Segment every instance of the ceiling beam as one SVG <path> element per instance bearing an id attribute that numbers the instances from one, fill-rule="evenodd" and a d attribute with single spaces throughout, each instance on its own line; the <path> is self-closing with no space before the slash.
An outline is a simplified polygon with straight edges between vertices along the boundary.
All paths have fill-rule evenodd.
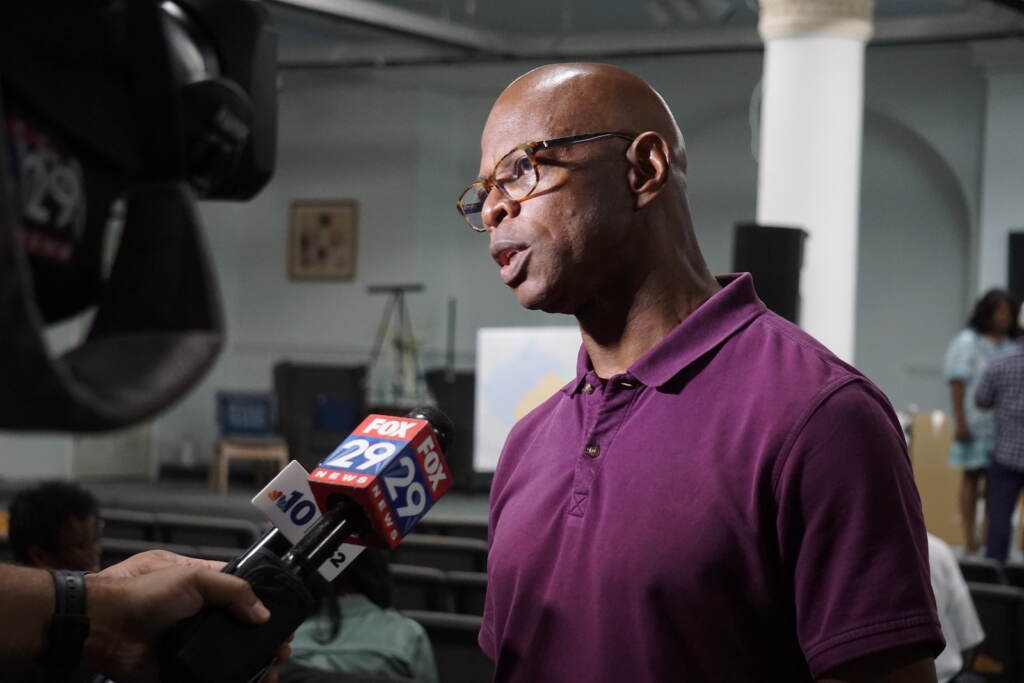
<path id="1" fill-rule="evenodd" d="M 1024 15 L 993 5 L 975 4 L 969 10 L 914 17 L 892 18 L 881 21 L 876 19 L 874 34 L 871 43 L 925 42 L 930 41 L 1003 37 L 1020 34 L 1024 29 Z"/>
<path id="2" fill-rule="evenodd" d="M 1024 0 L 989 0 L 992 2 L 1009 8 L 1014 10 L 1018 12 L 1024 13 Z"/>
<path id="3" fill-rule="evenodd" d="M 724 51 L 761 50 L 763 44 L 754 25 L 724 25 L 671 30 L 554 35 L 521 35 L 505 36 L 466 25 L 438 20 L 421 14 L 366 0 L 271 0 L 273 4 L 304 10 L 436 42 L 436 51 L 424 45 L 401 48 L 375 42 L 359 47 L 350 45 L 282 46 L 282 68 L 303 68 L 444 63 L 509 59 L 546 60 L 620 57 Z M 1024 15 L 993 3 L 977 3 L 966 10 L 917 16 L 876 19 L 872 45 L 987 39 L 1024 34 Z"/>
<path id="4" fill-rule="evenodd" d="M 535 37 L 524 37 L 516 40 L 517 55 L 526 58 L 567 58 L 597 56 L 620 56 L 734 50 L 762 49 L 763 43 L 755 26 L 720 25 L 678 30 Z M 1024 33 L 1024 15 L 993 5 L 975 5 L 970 9 L 956 12 L 897 18 L 875 19 L 874 32 L 871 44 L 884 44 L 1002 37 Z"/>
<path id="5" fill-rule="evenodd" d="M 508 47 L 507 40 L 498 34 L 454 22 L 440 20 L 427 15 L 390 6 L 385 3 L 369 0 L 269 0 L 271 4 L 307 11 L 341 20 L 361 24 L 447 45 L 497 55 L 511 55 L 515 52 Z"/>
<path id="6" fill-rule="evenodd" d="M 516 40 L 520 57 L 544 59 L 647 55 L 726 50 L 761 49 L 762 42 L 755 26 L 718 26 L 710 28 L 699 28 L 676 30 L 597 33 Z"/>
<path id="7" fill-rule="evenodd" d="M 379 67 L 410 64 L 445 63 L 479 60 L 479 53 L 470 54 L 465 49 L 398 39 L 390 41 L 376 41 L 369 43 L 346 44 L 343 40 L 336 43 L 321 42 L 282 42 L 279 46 L 278 67 L 284 69 L 323 68 L 353 66 L 375 66 Z"/>

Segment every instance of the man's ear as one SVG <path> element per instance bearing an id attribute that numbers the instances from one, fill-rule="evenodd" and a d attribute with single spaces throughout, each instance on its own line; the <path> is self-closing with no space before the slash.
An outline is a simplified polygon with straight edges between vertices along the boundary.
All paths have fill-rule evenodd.
<path id="1" fill-rule="evenodd" d="M 57 558 L 51 553 L 40 546 L 32 545 L 27 549 L 27 555 L 31 565 L 38 568 L 58 568 L 56 565 Z"/>
<path id="2" fill-rule="evenodd" d="M 627 159 L 630 165 L 628 176 L 629 186 L 636 199 L 636 208 L 642 208 L 655 199 L 663 190 L 670 176 L 671 154 L 667 141 L 659 134 L 651 130 L 640 134 L 627 149 Z"/>

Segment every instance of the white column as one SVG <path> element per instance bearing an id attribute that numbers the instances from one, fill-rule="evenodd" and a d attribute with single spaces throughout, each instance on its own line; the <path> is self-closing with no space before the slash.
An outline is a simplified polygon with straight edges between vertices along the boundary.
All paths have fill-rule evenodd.
<path id="1" fill-rule="evenodd" d="M 760 224 L 800 227 L 807 231 L 801 286 L 801 326 L 846 361 L 853 361 L 854 345 L 859 187 L 862 130 L 864 47 L 872 31 L 873 0 L 762 0 L 759 30 L 765 43 L 762 95 L 757 215 Z"/>
<path id="2" fill-rule="evenodd" d="M 1007 287 L 1008 233 L 1012 230 L 1024 230 L 1024 39 L 974 43 L 973 47 L 976 63 L 984 68 L 987 78 L 987 87 L 981 180 L 981 192 L 975 290 L 980 294 L 990 287 Z"/>

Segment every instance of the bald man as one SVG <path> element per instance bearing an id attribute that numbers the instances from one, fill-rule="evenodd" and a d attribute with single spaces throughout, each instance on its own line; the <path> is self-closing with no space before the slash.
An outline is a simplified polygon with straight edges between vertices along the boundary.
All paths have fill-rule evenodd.
<path id="1" fill-rule="evenodd" d="M 882 391 L 802 331 L 764 308 L 748 275 L 711 276 L 696 241 L 686 197 L 686 157 L 681 134 L 663 99 L 644 81 L 616 67 L 593 64 L 564 64 L 535 69 L 512 83 L 495 103 L 483 131 L 480 179 L 462 195 L 458 208 L 473 229 L 486 233 L 502 279 L 525 308 L 575 315 L 583 337 L 576 378 L 514 426 L 503 449 L 491 492 L 489 582 L 480 645 L 495 662 L 498 682 L 556 682 L 935 681 L 933 658 L 944 646 L 929 581 L 925 529 L 901 430 Z"/>

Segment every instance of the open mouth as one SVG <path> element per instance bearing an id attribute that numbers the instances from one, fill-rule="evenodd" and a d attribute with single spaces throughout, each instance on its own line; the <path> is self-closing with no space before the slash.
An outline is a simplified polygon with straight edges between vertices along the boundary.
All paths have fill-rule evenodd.
<path id="1" fill-rule="evenodd" d="M 516 287 L 525 279 L 529 257 L 529 250 L 510 250 L 507 254 L 507 259 L 500 269 L 500 275 L 502 280 L 507 286 Z"/>
<path id="2" fill-rule="evenodd" d="M 499 266 L 503 268 L 510 265 L 513 259 L 520 251 L 518 248 L 507 248 L 498 253 L 495 259 Z"/>
<path id="3" fill-rule="evenodd" d="M 509 239 L 504 239 L 493 242 L 490 246 L 490 254 L 495 262 L 502 268 L 509 266 L 516 257 L 519 254 L 527 249 L 527 245 L 522 242 Z"/>
<path id="4" fill-rule="evenodd" d="M 506 285 L 515 286 L 524 277 L 526 266 L 529 260 L 529 247 L 525 243 L 508 240 L 504 240 L 491 245 L 491 254 L 494 261 L 499 265 L 501 278 Z"/>

